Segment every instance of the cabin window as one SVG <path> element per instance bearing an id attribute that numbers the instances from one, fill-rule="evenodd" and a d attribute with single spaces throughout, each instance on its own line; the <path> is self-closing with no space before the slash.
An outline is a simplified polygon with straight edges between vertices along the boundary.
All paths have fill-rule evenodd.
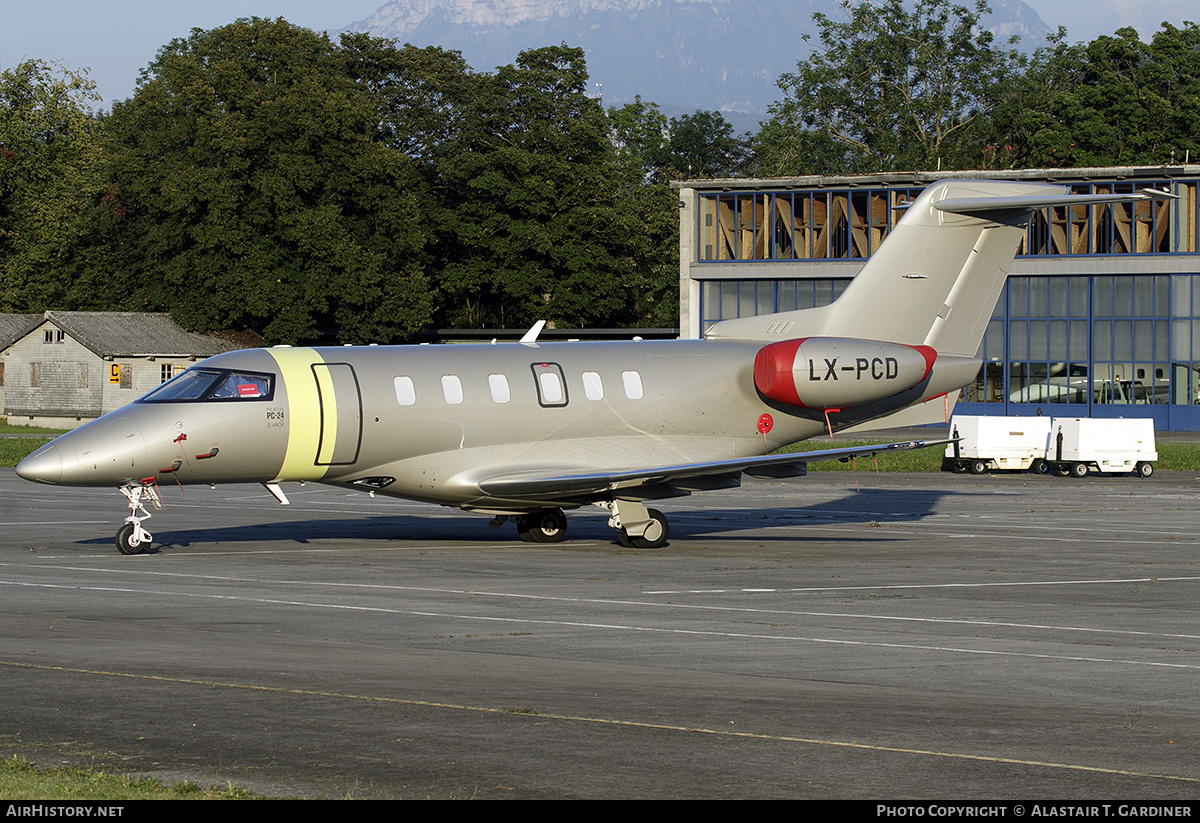
<path id="1" fill-rule="evenodd" d="M 460 378 L 456 375 L 443 375 L 441 381 L 445 400 L 448 404 L 455 405 L 462 404 L 464 398 L 462 384 Z"/>
<path id="2" fill-rule="evenodd" d="M 602 400 L 604 396 L 602 377 L 596 372 L 583 372 L 582 377 L 585 395 L 587 399 L 595 401 Z"/>
<path id="3" fill-rule="evenodd" d="M 407 376 L 398 376 L 394 378 L 394 388 L 398 404 L 404 406 L 410 406 L 415 405 L 416 401 L 415 387 L 412 378 Z"/>
<path id="4" fill-rule="evenodd" d="M 642 380 L 639 372 L 635 371 L 623 371 L 622 376 L 626 397 L 632 400 L 638 400 L 643 398 L 644 392 Z"/>
<path id="5" fill-rule="evenodd" d="M 490 374 L 488 379 L 492 398 L 495 403 L 508 403 L 510 400 L 510 389 L 507 377 L 503 374 Z"/>
<path id="6" fill-rule="evenodd" d="M 535 378 L 539 402 L 543 407 L 556 406 L 565 406 L 568 401 L 562 369 L 558 364 L 541 363 L 531 365 Z"/>

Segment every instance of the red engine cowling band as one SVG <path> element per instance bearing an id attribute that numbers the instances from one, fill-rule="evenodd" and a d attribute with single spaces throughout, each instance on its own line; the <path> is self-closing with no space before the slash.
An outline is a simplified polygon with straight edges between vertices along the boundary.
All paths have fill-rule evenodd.
<path id="1" fill-rule="evenodd" d="M 938 354 L 930 347 L 841 338 L 813 337 L 778 342 L 765 346 L 757 353 L 754 368 L 754 385 L 763 396 L 784 404 L 820 410 L 841 409 L 887 398 L 918 385 L 929 376 Z"/>

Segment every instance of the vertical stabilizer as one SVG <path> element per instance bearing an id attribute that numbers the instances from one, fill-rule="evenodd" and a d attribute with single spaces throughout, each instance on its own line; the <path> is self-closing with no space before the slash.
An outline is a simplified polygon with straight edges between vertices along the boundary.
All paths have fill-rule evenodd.
<path id="1" fill-rule="evenodd" d="M 827 336 L 887 341 L 909 345 L 929 345 L 941 353 L 975 355 L 1023 234 L 1023 226 L 1034 203 L 1044 204 L 1070 197 L 1066 186 L 1004 181 L 950 180 L 932 184 L 920 195 L 840 297 L 828 306 L 719 322 L 708 331 L 707 338 L 767 341 L 812 336 Z M 941 209 L 938 204 L 952 203 L 962 211 Z M 986 202 L 986 210 L 974 206 Z"/>

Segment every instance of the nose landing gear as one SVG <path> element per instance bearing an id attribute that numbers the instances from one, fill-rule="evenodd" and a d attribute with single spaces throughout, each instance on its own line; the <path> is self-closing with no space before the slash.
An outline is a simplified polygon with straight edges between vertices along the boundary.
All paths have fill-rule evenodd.
<path id="1" fill-rule="evenodd" d="M 118 488 L 129 502 L 129 515 L 116 534 L 115 541 L 117 549 L 123 555 L 138 554 L 145 550 L 152 540 L 152 535 L 142 527 L 142 523 L 152 516 L 142 502 L 143 494 L 160 511 L 163 507 L 157 489 L 153 483 L 128 483 Z"/>

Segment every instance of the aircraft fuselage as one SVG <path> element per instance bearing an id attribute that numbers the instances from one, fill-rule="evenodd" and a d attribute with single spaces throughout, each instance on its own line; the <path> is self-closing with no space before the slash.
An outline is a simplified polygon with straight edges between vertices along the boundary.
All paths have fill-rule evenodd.
<path id="1" fill-rule="evenodd" d="M 698 341 L 255 349 L 211 357 L 188 371 L 225 378 L 226 388 L 198 387 L 194 392 L 161 390 L 56 440 L 22 464 L 22 476 L 60 485 L 119 485 L 156 479 L 163 484 L 312 481 L 349 485 L 400 497 L 492 512 L 522 512 L 564 503 L 562 497 L 507 499 L 482 493 L 477 483 L 499 470 L 614 469 L 717 461 L 769 453 L 781 446 L 819 434 L 827 426 L 823 410 L 787 407 L 761 395 L 755 386 L 754 363 L 762 344 Z M 884 397 L 903 392 L 905 405 L 929 386 L 927 380 L 917 388 L 864 342 L 868 365 L 846 350 L 838 385 L 857 383 Z M 838 368 L 829 364 L 823 350 L 821 372 Z"/>

